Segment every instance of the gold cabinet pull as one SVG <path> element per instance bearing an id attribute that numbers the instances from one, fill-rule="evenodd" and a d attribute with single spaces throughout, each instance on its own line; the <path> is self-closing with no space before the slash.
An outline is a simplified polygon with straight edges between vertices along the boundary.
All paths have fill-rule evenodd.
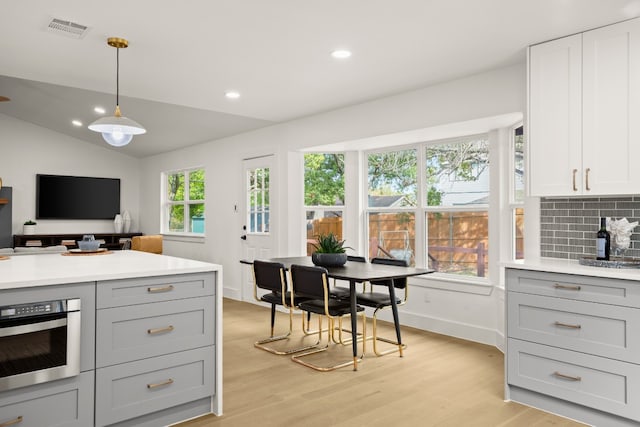
<path id="1" fill-rule="evenodd" d="M 581 286 L 577 286 L 562 285 L 557 283 L 553 285 L 555 289 L 568 290 L 575 291 L 579 291 L 581 290 Z"/>
<path id="2" fill-rule="evenodd" d="M 18 424 L 22 422 L 23 420 L 23 416 L 18 416 L 18 417 L 12 420 L 0 424 L 0 427 L 7 427 L 9 426 Z"/>
<path id="3" fill-rule="evenodd" d="M 573 191 L 578 191 L 577 185 L 576 182 L 576 175 L 578 171 L 577 169 L 573 169 Z"/>
<path id="4" fill-rule="evenodd" d="M 585 175 L 585 187 L 587 191 L 590 191 L 589 178 L 590 168 L 586 168 Z"/>
<path id="5" fill-rule="evenodd" d="M 172 291 L 174 288 L 174 286 L 172 285 L 167 285 L 169 286 L 155 287 L 148 287 L 147 289 L 148 293 L 155 293 Z"/>
<path id="6" fill-rule="evenodd" d="M 153 389 L 159 387 L 165 386 L 173 384 L 173 379 L 168 379 L 159 383 L 147 384 L 147 388 L 149 389 Z"/>
<path id="7" fill-rule="evenodd" d="M 174 330 L 174 326 L 170 325 L 169 326 L 161 328 L 148 329 L 147 332 L 150 335 L 157 334 L 165 332 L 170 332 Z"/>
<path id="8" fill-rule="evenodd" d="M 560 378 L 572 381 L 581 381 L 581 377 L 579 376 L 574 376 L 563 374 L 557 371 L 556 371 L 552 374 L 555 376 L 559 378 Z"/>
<path id="9" fill-rule="evenodd" d="M 574 329 L 581 329 L 581 325 L 568 324 L 556 321 L 554 324 L 555 326 L 560 327 Z"/>

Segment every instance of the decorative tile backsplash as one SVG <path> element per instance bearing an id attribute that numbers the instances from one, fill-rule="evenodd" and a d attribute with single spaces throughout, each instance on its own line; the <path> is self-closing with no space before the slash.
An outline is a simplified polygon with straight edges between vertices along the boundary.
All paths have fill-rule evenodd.
<path id="1" fill-rule="evenodd" d="M 587 255 L 595 255 L 596 235 L 599 228 L 599 217 L 610 217 L 614 219 L 619 219 L 626 217 L 630 222 L 639 221 L 640 215 L 640 196 L 629 197 L 593 198 L 541 199 L 541 256 L 545 257 L 577 259 Z M 640 257 L 640 225 L 634 229 L 631 239 L 631 245 L 624 255 L 630 257 Z"/>

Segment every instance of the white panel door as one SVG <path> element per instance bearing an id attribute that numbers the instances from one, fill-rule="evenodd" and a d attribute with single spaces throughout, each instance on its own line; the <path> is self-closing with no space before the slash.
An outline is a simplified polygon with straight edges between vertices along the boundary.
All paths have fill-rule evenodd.
<path id="1" fill-rule="evenodd" d="M 275 200 L 274 190 L 270 183 L 274 182 L 274 155 L 243 160 L 244 185 L 243 206 L 242 211 L 245 219 L 243 230 L 242 259 L 246 260 L 265 259 L 273 257 L 275 253 L 275 243 L 273 222 L 275 213 L 272 209 L 271 200 Z M 242 300 L 247 301 L 253 301 L 253 278 L 251 266 L 243 264 L 242 282 Z"/>
<path id="2" fill-rule="evenodd" d="M 588 168 L 589 188 L 584 194 L 636 194 L 640 189 L 640 170 L 637 165 L 640 154 L 639 124 L 640 118 L 640 20 L 637 19 L 583 33 L 583 163 L 585 180 Z"/>
<path id="3" fill-rule="evenodd" d="M 529 142 L 528 146 L 529 194 L 533 196 L 561 196 L 582 194 L 582 161 L 581 157 L 582 129 L 581 109 L 582 104 L 581 63 L 581 35 L 578 34 L 531 47 L 529 59 Z"/>

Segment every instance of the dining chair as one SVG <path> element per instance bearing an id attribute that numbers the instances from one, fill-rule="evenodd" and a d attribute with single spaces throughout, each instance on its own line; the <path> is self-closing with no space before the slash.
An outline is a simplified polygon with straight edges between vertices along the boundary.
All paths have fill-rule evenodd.
<path id="1" fill-rule="evenodd" d="M 321 366 L 303 359 L 308 356 L 322 352 L 327 351 L 332 340 L 332 332 L 327 333 L 326 345 L 320 347 L 322 340 L 322 318 L 326 317 L 329 324 L 329 331 L 333 330 L 333 324 L 334 320 L 351 314 L 350 302 L 336 299 L 330 297 L 330 288 L 326 269 L 322 267 L 297 265 L 293 264 L 290 269 L 291 283 L 295 297 L 304 298 L 298 305 L 301 310 L 318 314 L 318 347 L 310 351 L 293 355 L 291 360 L 318 371 L 330 371 L 352 365 L 357 369 L 357 364 L 363 357 L 353 356 L 352 360 L 337 363 L 330 366 Z M 357 312 L 362 312 L 363 333 L 366 337 L 366 320 L 363 307 L 357 306 Z M 365 344 L 363 340 L 363 355 L 365 350 Z"/>
<path id="2" fill-rule="evenodd" d="M 277 349 L 266 344 L 287 339 L 290 337 L 293 331 L 293 311 L 302 299 L 300 298 L 295 298 L 292 292 L 288 290 L 288 285 L 286 271 L 284 265 L 280 263 L 257 260 L 253 260 L 253 267 L 254 289 L 254 297 L 256 301 L 269 303 L 271 305 L 270 336 L 254 343 L 254 346 L 274 354 L 283 355 L 311 349 L 315 345 L 308 345 L 299 347 L 284 349 Z M 275 336 L 276 306 L 281 306 L 288 310 L 289 322 L 289 330 L 284 334 Z M 268 291 L 264 293 L 261 291 L 259 296 L 259 290 Z"/>
<path id="3" fill-rule="evenodd" d="M 333 279 L 333 286 L 331 287 L 330 294 L 331 297 L 339 299 L 349 300 L 350 296 L 350 289 L 345 287 L 337 286 L 337 279 Z M 352 255 L 347 255 L 347 262 L 358 262 L 365 263 L 367 262 L 365 257 Z"/>
<path id="4" fill-rule="evenodd" d="M 408 296 L 408 281 L 405 277 L 401 279 L 374 281 L 370 282 L 370 290 L 356 294 L 358 304 L 368 307 L 374 308 L 372 319 L 372 332 L 373 350 L 376 355 L 380 356 L 394 352 L 399 351 L 402 357 L 402 349 L 406 348 L 406 344 L 399 345 L 398 341 L 378 336 L 377 331 L 377 315 L 380 310 L 391 307 L 391 298 L 389 290 L 391 286 L 393 286 L 395 290 L 399 289 L 403 291 L 402 299 L 396 296 L 396 305 L 400 306 L 406 303 Z M 371 258 L 371 264 L 382 264 L 386 265 L 407 267 L 409 263 L 405 260 L 385 258 Z M 381 352 L 377 345 L 378 341 L 386 342 L 396 347 Z M 373 290 L 378 286 L 385 286 L 388 290 L 387 292 L 377 292 Z M 395 330 L 399 331 L 400 325 L 394 322 Z"/>

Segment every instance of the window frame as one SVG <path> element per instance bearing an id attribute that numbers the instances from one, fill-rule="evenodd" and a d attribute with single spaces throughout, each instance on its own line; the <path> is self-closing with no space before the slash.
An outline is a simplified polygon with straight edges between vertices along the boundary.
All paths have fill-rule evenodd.
<path id="1" fill-rule="evenodd" d="M 442 145 L 472 141 L 481 138 L 488 142 L 489 158 L 493 149 L 489 132 L 475 134 L 429 141 L 425 141 L 395 146 L 364 150 L 362 177 L 364 185 L 363 197 L 364 225 L 363 223 L 365 245 L 368 249 L 370 239 L 369 230 L 369 213 L 388 213 L 413 212 L 415 220 L 415 239 L 414 262 L 417 267 L 424 267 L 428 265 L 428 232 L 427 215 L 432 212 L 446 212 L 485 211 L 489 217 L 493 214 L 490 203 L 482 204 L 465 205 L 461 207 L 449 206 L 428 206 L 427 194 L 428 188 L 426 173 L 426 148 L 436 145 Z M 417 202 L 415 207 L 377 208 L 368 207 L 369 182 L 368 177 L 368 156 L 372 154 L 396 151 L 404 151 L 410 149 L 416 150 L 417 160 L 417 173 L 416 177 L 417 193 Z M 440 279 L 451 280 L 461 282 L 487 284 L 492 280 L 488 276 L 489 269 L 485 269 L 487 276 L 483 277 L 437 272 L 429 275 Z M 490 180 L 489 193 L 499 191 L 499 187 Z M 489 228 L 487 234 L 487 241 L 493 242 Z"/>
<path id="2" fill-rule="evenodd" d="M 206 221 L 203 233 L 197 233 L 190 231 L 174 231 L 169 229 L 170 210 L 172 206 L 183 206 L 185 216 L 190 210 L 189 208 L 191 205 L 202 204 L 206 213 L 206 168 L 202 166 L 191 167 L 167 171 L 162 171 L 161 176 L 161 234 L 169 236 L 176 236 L 200 238 L 206 237 Z M 184 200 L 178 201 L 171 201 L 168 197 L 168 180 L 170 175 L 183 174 L 184 180 Z M 190 199 L 190 183 L 189 176 L 193 171 L 203 171 L 205 181 L 204 184 L 204 191 L 205 199 L 199 200 L 194 200 Z M 184 221 L 183 227 L 187 226 L 187 221 Z"/>

